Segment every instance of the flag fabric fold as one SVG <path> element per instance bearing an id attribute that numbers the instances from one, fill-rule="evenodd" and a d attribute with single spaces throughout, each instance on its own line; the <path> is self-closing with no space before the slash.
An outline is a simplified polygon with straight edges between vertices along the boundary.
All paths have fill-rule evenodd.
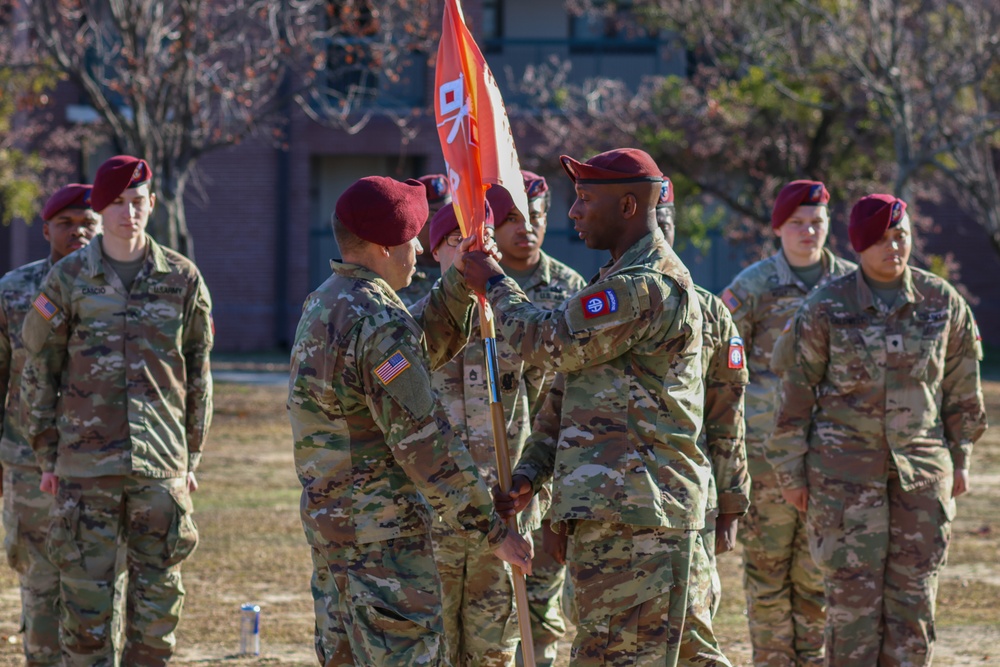
<path id="1" fill-rule="evenodd" d="M 524 191 L 519 162 L 509 121 L 499 89 L 490 69 L 466 25 L 458 0 L 446 0 L 435 74 L 435 113 L 438 132 L 462 234 L 479 233 L 480 238 L 485 219 L 484 199 L 487 186 L 498 185 L 507 188 L 521 214 L 528 218 L 527 198 Z"/>

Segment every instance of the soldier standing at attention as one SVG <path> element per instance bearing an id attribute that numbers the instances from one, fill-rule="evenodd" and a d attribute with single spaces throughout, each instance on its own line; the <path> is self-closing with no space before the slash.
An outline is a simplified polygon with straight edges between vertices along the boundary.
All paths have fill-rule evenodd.
<path id="1" fill-rule="evenodd" d="M 564 374 L 565 389 L 559 397 L 555 385 L 548 402 L 560 397 L 557 428 L 535 431 L 514 472 L 511 491 L 497 495 L 497 507 L 504 515 L 521 510 L 550 477 L 553 481 L 552 524 L 569 523 L 568 561 L 580 620 L 571 659 L 574 666 L 604 665 L 677 664 L 687 604 L 689 570 L 698 532 L 704 524 L 709 461 L 695 443 L 702 424 L 701 311 L 687 270 L 656 227 L 655 208 L 663 176 L 649 155 L 637 149 L 619 149 L 597 155 L 584 164 L 562 155 L 562 165 L 576 185 L 577 198 L 569 212 L 579 236 L 589 248 L 610 250 L 611 258 L 590 285 L 554 310 L 541 309 L 530 302 L 514 281 L 483 253 L 470 253 L 465 272 L 470 285 L 488 297 L 496 313 L 497 329 L 525 362 Z M 535 423 L 538 427 L 547 413 L 544 407 Z"/>
<path id="2" fill-rule="evenodd" d="M 685 624 L 685 646 L 682 650 L 682 664 L 707 664 L 728 665 L 728 662 L 702 660 L 698 653 L 702 645 L 717 645 L 712 622 L 721 601 L 721 585 L 716 564 L 716 555 L 730 551 L 734 548 L 739 517 L 745 515 L 749 506 L 750 481 L 745 447 L 744 394 L 748 382 L 743 343 L 728 311 L 720 299 L 701 287 L 695 286 L 703 314 L 703 378 L 705 386 L 704 425 L 698 443 L 711 462 L 713 472 L 710 477 L 705 523 L 692 567 L 687 620 Z M 656 210 L 657 222 L 668 244 L 673 246 L 675 238 L 675 213 L 673 185 L 665 176 Z"/>
<path id="3" fill-rule="evenodd" d="M 144 232 L 155 203 L 148 163 L 132 156 L 116 156 L 103 163 L 97 172 L 91 198 L 92 207 L 103 215 L 103 232 L 91 244 L 52 267 L 24 321 L 22 340 L 30 356 L 25 368 L 23 409 L 26 434 L 42 470 L 41 489 L 57 495 L 47 542 L 49 554 L 61 574 L 63 654 L 67 665 L 110 665 L 112 660 L 111 623 L 118 540 L 126 544 L 128 575 L 126 635 L 122 664 L 147 666 L 166 665 L 172 654 L 184 596 L 180 567 L 197 545 L 190 493 L 198 487 L 194 476 L 211 419 L 213 393 L 208 359 L 213 340 L 209 294 L 195 265 L 178 253 L 162 247 Z"/>
<path id="4" fill-rule="evenodd" d="M 295 465 L 302 487 L 301 517 L 311 548 L 324 559 L 332 585 L 328 590 L 335 619 L 317 619 L 318 630 L 333 634 L 316 645 L 328 654 L 319 656 L 323 665 L 440 665 L 445 659 L 440 584 L 430 538 L 431 508 L 467 540 L 484 542 L 500 558 L 530 570 L 530 545 L 508 528 L 492 508 L 490 494 L 467 448 L 456 436 L 430 386 L 430 370 L 451 359 L 468 341 L 472 301 L 461 273 L 461 257 L 410 315 L 395 291 L 409 284 L 421 246 L 415 237 L 428 218 L 423 186 L 413 179 L 405 183 L 382 177 L 365 177 L 348 188 L 337 202 L 333 228 L 344 261 L 332 263 L 333 275 L 306 300 L 292 353 L 288 406 L 295 444 Z"/>
<path id="5" fill-rule="evenodd" d="M 751 504 L 738 537 L 744 548 L 744 577 L 754 664 L 759 667 L 821 666 L 823 662 L 824 602 L 822 580 L 810 554 L 802 515 L 784 499 L 764 455 L 773 429 L 773 418 L 779 397 L 779 381 L 769 368 L 775 341 L 808 294 L 828 281 L 856 269 L 855 265 L 839 258 L 824 248 L 829 229 L 828 192 L 822 183 L 814 181 L 793 181 L 781 189 L 772 211 L 772 227 L 780 241 L 781 250 L 743 270 L 721 294 L 743 339 L 750 379 L 746 395 L 746 441 L 750 475 L 752 480 Z"/>
<path id="6" fill-rule="evenodd" d="M 3 478 L 0 490 L 4 497 L 3 521 L 5 532 L 5 546 L 8 563 L 20 576 L 25 662 L 31 667 L 62 664 L 59 642 L 59 621 L 61 606 L 59 595 L 59 571 L 46 554 L 45 539 L 54 498 L 40 489 L 41 473 L 30 444 L 25 437 L 20 412 L 22 371 L 27 355 L 22 342 L 21 327 L 44 278 L 54 264 L 74 251 L 87 245 L 100 229 L 100 217 L 92 210 L 90 202 L 91 185 L 71 184 L 56 191 L 47 201 L 41 212 L 43 234 L 50 247 L 49 256 L 11 271 L 0 280 L 0 459 L 3 469 Z"/>
<path id="7" fill-rule="evenodd" d="M 417 264 L 415 272 L 409 285 L 398 292 L 400 299 L 409 307 L 428 294 L 431 288 L 441 275 L 438 263 L 433 260 L 431 252 L 417 254 Z M 430 174 L 417 178 L 425 187 L 429 213 L 426 224 L 421 228 L 418 238 L 422 248 L 431 249 L 428 235 L 430 227 L 429 222 L 438 210 L 452 202 L 452 198 L 448 178 L 442 174 Z"/>
<path id="8" fill-rule="evenodd" d="M 525 220 L 513 208 L 508 223 L 497 227 L 497 242 L 502 253 L 501 265 L 506 273 L 515 280 L 530 300 L 540 308 L 555 309 L 585 286 L 586 282 L 577 272 L 545 253 L 542 247 L 547 229 L 547 215 L 551 205 L 551 192 L 544 178 L 533 172 L 521 170 L 528 201 L 529 219 Z M 532 565 L 532 575 L 526 578 L 526 584 L 536 667 L 552 667 L 557 657 L 558 642 L 568 631 L 562 610 L 566 573 L 565 561 L 558 561 L 542 547 L 558 539 L 547 516 L 532 534 L 536 550 Z M 555 374 L 539 367 L 530 367 L 525 374 L 529 402 L 530 420 L 524 438 L 530 433 L 530 426 L 551 389 Z M 552 488 L 550 483 L 542 491 L 544 505 L 548 506 Z"/>
<path id="9" fill-rule="evenodd" d="M 786 500 L 808 514 L 810 547 L 824 578 L 828 612 L 826 626 L 827 666 L 836 667 L 867 665 L 929 666 L 933 658 L 935 601 L 939 574 L 945 562 L 957 497 L 968 489 L 971 450 L 987 426 L 979 370 L 981 348 L 970 306 L 948 282 L 928 272 L 907 266 L 911 248 L 911 226 L 904 201 L 890 195 L 869 195 L 852 208 L 849 231 L 852 246 L 860 255 L 860 269 L 817 290 L 806 300 L 775 351 L 774 368 L 783 374 L 783 389 L 772 446 L 766 451 Z"/>

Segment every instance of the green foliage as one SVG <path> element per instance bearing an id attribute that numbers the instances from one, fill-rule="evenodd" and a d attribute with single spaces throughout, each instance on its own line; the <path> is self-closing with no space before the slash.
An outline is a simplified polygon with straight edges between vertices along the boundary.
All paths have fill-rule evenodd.
<path id="1" fill-rule="evenodd" d="M 37 211 L 43 191 L 40 180 L 46 164 L 39 152 L 25 147 L 38 130 L 25 112 L 43 106 L 48 102 L 47 93 L 58 80 L 49 69 L 42 66 L 22 66 L 0 65 L 0 223 L 7 226 L 15 219 L 20 218 L 30 222 Z M 24 122 L 23 126 L 14 121 L 18 118 Z"/>
<path id="2" fill-rule="evenodd" d="M 0 153 L 0 221 L 4 226 L 9 225 L 16 217 L 29 221 L 33 219 L 43 190 L 34 175 L 42 171 L 41 161 L 37 154 L 28 153 L 14 149 L 2 149 Z"/>

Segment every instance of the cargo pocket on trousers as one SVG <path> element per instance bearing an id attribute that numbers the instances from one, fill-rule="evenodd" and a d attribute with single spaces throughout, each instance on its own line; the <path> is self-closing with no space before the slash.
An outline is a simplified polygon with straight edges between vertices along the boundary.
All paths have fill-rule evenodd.
<path id="1" fill-rule="evenodd" d="M 52 512 L 48 533 L 46 537 L 45 548 L 51 562 L 61 571 L 66 572 L 69 568 L 82 566 L 82 558 L 77 537 L 80 511 L 77 499 L 69 498 L 59 495 L 56 500 L 56 507 Z"/>
<path id="2" fill-rule="evenodd" d="M 357 608 L 358 613 L 366 617 L 369 633 L 365 633 L 364 643 L 372 663 L 378 665 L 413 664 L 405 661 L 427 660 L 432 656 L 442 657 L 444 653 L 443 636 L 387 607 L 370 606 Z M 437 666 L 439 662 L 428 662 L 425 664 Z"/>
<path id="3" fill-rule="evenodd" d="M 808 537 L 810 554 L 820 570 L 828 571 L 836 567 L 834 561 L 844 542 L 844 501 L 825 498 L 821 500 L 814 495 L 809 500 L 807 515 Z"/>
<path id="4" fill-rule="evenodd" d="M 19 534 L 19 523 L 17 515 L 12 511 L 8 512 L 5 506 L 4 513 L 3 522 L 5 530 L 4 541 L 4 548 L 8 564 L 11 569 L 20 574 L 25 574 L 27 569 L 27 560 L 25 552 L 24 554 L 23 542 Z"/>
<path id="5" fill-rule="evenodd" d="M 193 508 L 189 492 L 186 487 L 181 487 L 170 490 L 170 495 L 174 502 L 175 508 L 174 516 L 165 542 L 164 567 L 169 567 L 180 563 L 186 559 L 194 552 L 198 542 L 198 534 L 196 525 L 193 518 Z"/>

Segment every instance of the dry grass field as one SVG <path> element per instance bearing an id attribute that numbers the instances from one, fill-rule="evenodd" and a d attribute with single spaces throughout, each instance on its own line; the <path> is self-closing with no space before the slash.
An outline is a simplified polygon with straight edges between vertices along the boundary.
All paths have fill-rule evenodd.
<path id="1" fill-rule="evenodd" d="M 187 597 L 174 665 L 315 665 L 312 649 L 312 607 L 309 589 L 310 561 L 298 518 L 298 484 L 295 476 L 282 387 L 218 383 L 214 426 L 199 478 L 201 488 L 194 497 L 202 545 L 183 568 Z M 1000 446 L 1000 428 L 989 431 L 976 450 L 972 480 L 973 490 L 961 499 L 950 560 L 940 583 L 937 666 L 1000 665 Z M 751 666 L 738 555 L 728 554 L 719 559 L 725 594 L 717 625 L 718 636 L 736 666 Z M 19 596 L 14 573 L 0 564 L 0 665 L 22 664 L 18 630 Z M 248 600 L 262 605 L 262 656 L 255 658 L 238 657 L 238 606 Z M 1000 415 L 1000 382 L 991 381 L 985 385 L 990 415 Z"/>

